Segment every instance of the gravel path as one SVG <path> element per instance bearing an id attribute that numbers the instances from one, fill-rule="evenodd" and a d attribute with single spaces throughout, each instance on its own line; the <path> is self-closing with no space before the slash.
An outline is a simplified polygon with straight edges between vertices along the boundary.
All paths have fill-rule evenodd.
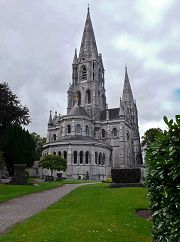
<path id="1" fill-rule="evenodd" d="M 7 231 L 11 226 L 28 218 L 46 208 L 50 205 L 54 203 L 76 188 L 77 188 L 83 185 L 90 184 L 88 183 L 84 184 L 66 184 L 63 186 L 49 190 L 48 190 L 41 192 L 35 193 L 21 197 L 9 200 L 9 201 L 2 203 L 0 203 L 0 233 L 3 233 Z"/>

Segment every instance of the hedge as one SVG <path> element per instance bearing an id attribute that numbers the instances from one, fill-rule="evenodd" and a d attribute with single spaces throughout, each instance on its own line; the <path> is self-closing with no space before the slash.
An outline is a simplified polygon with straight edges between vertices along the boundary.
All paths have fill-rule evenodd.
<path id="1" fill-rule="evenodd" d="M 141 171 L 138 167 L 137 169 L 111 169 L 111 175 L 113 184 L 114 183 L 139 183 L 141 179 Z"/>
<path id="2" fill-rule="evenodd" d="M 145 158 L 146 169 L 146 185 L 148 189 L 148 196 L 150 203 L 150 207 L 152 211 L 152 219 L 153 223 L 152 234 L 154 242 L 178 242 L 180 238 L 180 173 L 180 115 L 176 115 L 176 121 L 171 120 L 169 121 L 165 116 L 164 119 L 165 122 L 168 126 L 168 131 L 165 131 L 157 136 L 155 141 L 150 147 L 147 151 Z"/>

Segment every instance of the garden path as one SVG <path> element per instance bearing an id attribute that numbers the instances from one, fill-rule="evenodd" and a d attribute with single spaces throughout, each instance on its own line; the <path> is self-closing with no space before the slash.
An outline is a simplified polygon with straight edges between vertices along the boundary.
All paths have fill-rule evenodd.
<path id="1" fill-rule="evenodd" d="M 82 184 L 66 184 L 62 186 L 50 190 L 46 190 L 42 192 L 35 193 L 17 198 L 12 199 L 6 202 L 0 203 L 0 233 L 4 233 L 11 227 L 15 224 L 20 222 L 32 216 L 37 213 L 46 208 L 50 205 L 54 203 L 62 198 L 73 190 L 81 186 L 91 184 L 96 184 L 94 183 L 84 183 Z"/>

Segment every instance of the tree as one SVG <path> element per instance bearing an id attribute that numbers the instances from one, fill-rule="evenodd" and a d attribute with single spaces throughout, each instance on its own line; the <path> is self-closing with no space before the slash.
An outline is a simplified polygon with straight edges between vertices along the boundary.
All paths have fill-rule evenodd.
<path id="1" fill-rule="evenodd" d="M 144 134 L 144 136 L 142 136 L 142 139 L 141 146 L 144 152 L 145 151 L 146 151 L 156 139 L 157 136 L 162 133 L 162 130 L 159 128 L 150 128 L 152 129 L 148 129 Z"/>
<path id="2" fill-rule="evenodd" d="M 5 169 L 3 168 L 7 165 L 6 164 L 3 152 L 1 150 L 0 152 L 0 170 Z"/>
<path id="3" fill-rule="evenodd" d="M 3 82 L 5 83 L 0 83 L 0 126 L 5 126 L 15 124 L 21 125 L 21 124 L 25 125 L 29 124 L 30 120 L 29 111 L 27 107 L 21 105 L 21 104 L 16 95 L 12 93 L 7 83 Z"/>
<path id="4" fill-rule="evenodd" d="M 51 176 L 53 175 L 53 171 L 57 170 L 58 171 L 66 171 L 67 167 L 67 161 L 63 158 L 60 156 L 55 155 L 51 154 L 50 154 L 46 156 L 41 159 L 39 163 L 39 167 L 46 168 L 50 170 L 51 172 Z"/>
<path id="5" fill-rule="evenodd" d="M 33 132 L 32 134 L 31 132 L 31 137 L 33 138 L 35 145 L 35 160 L 40 160 L 42 154 L 43 146 L 46 142 L 46 138 L 43 137 L 43 138 L 39 135 L 37 133 Z"/>
<path id="6" fill-rule="evenodd" d="M 148 191 L 148 198 L 150 202 L 150 206 L 152 213 L 153 231 L 152 229 L 153 241 L 156 242 L 162 242 L 167 241 L 178 242 L 180 237 L 179 229 L 180 227 L 180 221 L 179 217 L 180 211 L 180 187 L 179 183 L 180 179 L 180 115 L 176 115 L 175 121 L 169 120 L 164 116 L 164 120 L 168 127 L 168 131 L 161 132 L 156 136 L 156 140 L 147 148 L 145 159 L 146 171 L 146 184 Z"/>
<path id="7" fill-rule="evenodd" d="M 13 164 L 25 164 L 29 167 L 31 166 L 33 161 L 34 161 L 35 147 L 34 141 L 28 131 L 22 128 L 21 126 L 15 124 L 13 125 L 2 127 L 0 127 L 1 136 L 0 137 L 0 150 L 4 151 L 4 156 L 6 161 L 6 165 L 10 175 L 13 175 L 14 170 L 13 166 L 15 165 Z"/>

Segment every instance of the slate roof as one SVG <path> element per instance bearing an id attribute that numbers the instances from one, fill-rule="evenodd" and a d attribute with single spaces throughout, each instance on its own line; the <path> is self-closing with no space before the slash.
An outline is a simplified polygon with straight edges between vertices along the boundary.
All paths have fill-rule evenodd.
<path id="1" fill-rule="evenodd" d="M 119 119 L 119 108 L 114 108 L 112 109 L 108 109 L 109 113 L 109 120 L 118 119 Z M 106 120 L 106 110 L 102 110 L 104 111 L 101 111 L 101 114 L 100 119 L 102 120 Z"/>
<path id="2" fill-rule="evenodd" d="M 84 108 L 83 109 L 80 105 L 76 104 L 75 104 L 69 112 L 67 116 L 82 116 L 91 117 L 89 115 Z"/>

